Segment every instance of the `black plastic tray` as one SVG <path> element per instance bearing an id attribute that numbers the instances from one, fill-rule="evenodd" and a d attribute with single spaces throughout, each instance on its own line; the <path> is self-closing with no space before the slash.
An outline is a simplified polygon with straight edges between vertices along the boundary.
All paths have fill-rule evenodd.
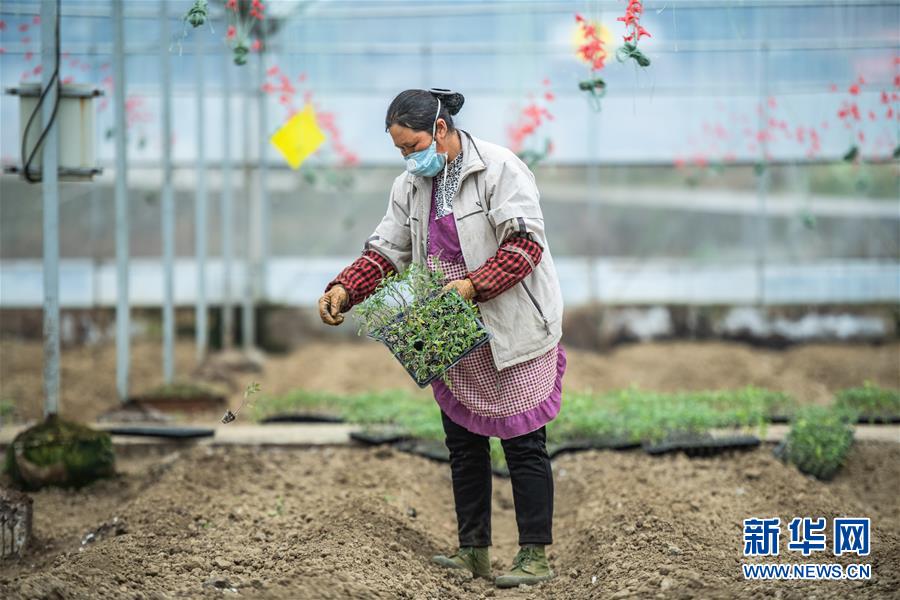
<path id="1" fill-rule="evenodd" d="M 383 336 L 378 334 L 387 326 L 382 327 L 371 333 L 367 334 L 367 336 L 380 342 L 385 345 L 419 387 L 423 388 L 430 384 L 436 379 L 440 377 L 469 354 L 490 341 L 492 334 L 488 332 L 481 319 L 475 316 L 475 320 L 478 325 L 485 333 L 484 337 L 478 341 L 452 361 L 451 363 L 443 367 L 431 376 L 424 380 L 417 379 L 414 373 L 403 362 L 396 354 L 390 344 L 386 342 Z M 400 312 L 394 319 L 394 321 L 402 319 L 406 312 Z"/>
<path id="2" fill-rule="evenodd" d="M 644 451 L 652 455 L 658 455 L 682 451 L 689 457 L 698 457 L 711 456 L 729 451 L 754 449 L 760 445 L 760 439 L 754 436 L 730 436 L 732 437 L 686 439 L 644 445 Z"/>
<path id="3" fill-rule="evenodd" d="M 102 430 L 112 435 L 120 435 L 182 439 L 209 437 L 214 436 L 214 429 L 208 428 L 176 427 L 131 426 L 115 426 L 111 427 L 101 427 Z"/>
<path id="4" fill-rule="evenodd" d="M 410 439 L 410 435 L 404 430 L 400 428 L 388 427 L 383 428 L 372 428 L 356 431 L 352 431 L 349 435 L 351 439 L 364 444 L 374 446 L 388 444 L 395 444 Z"/>
<path id="5" fill-rule="evenodd" d="M 278 414 L 266 417 L 259 422 L 263 424 L 282 423 L 341 423 L 345 422 L 343 418 L 333 415 L 309 413 L 287 413 L 283 414 Z"/>

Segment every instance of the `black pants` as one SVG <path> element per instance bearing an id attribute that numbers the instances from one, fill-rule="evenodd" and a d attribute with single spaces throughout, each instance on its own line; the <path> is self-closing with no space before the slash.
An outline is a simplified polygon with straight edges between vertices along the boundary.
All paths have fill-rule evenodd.
<path id="1" fill-rule="evenodd" d="M 442 411 L 443 424 L 446 435 L 445 441 L 450 453 L 450 463 L 460 546 L 491 546 L 491 513 L 492 479 L 489 438 L 469 431 L 455 423 Z M 546 429 L 542 427 L 534 432 L 501 441 L 511 478 L 520 544 L 552 544 L 553 486 L 551 463 L 546 448 Z"/>

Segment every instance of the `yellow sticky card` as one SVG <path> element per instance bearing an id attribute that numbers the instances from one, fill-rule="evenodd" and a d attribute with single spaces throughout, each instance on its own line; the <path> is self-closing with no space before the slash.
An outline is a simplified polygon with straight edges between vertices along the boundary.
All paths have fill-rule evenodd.
<path id="1" fill-rule="evenodd" d="M 296 170 L 311 154 L 315 152 L 326 139 L 324 134 L 317 124 L 312 106 L 307 104 L 304 109 L 296 114 L 272 135 L 270 141 L 281 153 L 292 169 Z"/>

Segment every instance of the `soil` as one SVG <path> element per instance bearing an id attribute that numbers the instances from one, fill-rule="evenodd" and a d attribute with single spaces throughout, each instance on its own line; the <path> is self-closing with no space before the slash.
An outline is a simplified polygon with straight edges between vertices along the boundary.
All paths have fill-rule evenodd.
<path id="1" fill-rule="evenodd" d="M 604 391 L 634 387 L 660 391 L 731 389 L 752 385 L 792 393 L 800 402 L 828 403 L 838 389 L 861 385 L 866 380 L 888 388 L 900 389 L 900 343 L 878 345 L 860 344 L 809 344 L 782 350 L 762 349 L 731 342 L 678 342 L 623 345 L 604 353 L 567 349 L 568 365 L 564 381 L 565 389 Z M 372 390 L 400 389 L 430 398 L 431 390 L 419 388 L 384 346 L 368 339 L 357 343 L 311 343 L 287 355 L 268 356 L 262 373 L 235 373 L 228 369 L 206 369 L 207 379 L 219 385 L 230 381 L 229 407 L 239 407 L 243 390 L 250 381 L 261 382 L 263 395 L 283 393 L 299 387 L 342 393 L 355 393 Z M 115 347 L 106 345 L 65 348 L 62 354 L 60 413 L 65 417 L 88 421 L 117 406 L 115 390 Z M 18 419 L 36 419 L 42 415 L 42 343 L 7 340 L 0 342 L 0 401 L 13 404 Z M 131 390 L 137 395 L 162 383 L 161 350 L 159 343 L 140 341 L 131 348 Z M 192 342 L 178 341 L 175 360 L 180 378 L 190 376 L 196 364 Z"/>
<path id="2" fill-rule="evenodd" d="M 841 473 L 831 483 L 816 482 L 773 458 L 770 445 L 750 452 L 705 459 L 689 459 L 682 455 L 648 456 L 640 452 L 595 451 L 563 455 L 554 461 L 555 495 L 554 543 L 547 552 L 558 577 L 535 588 L 503 590 L 431 564 L 431 555 L 456 550 L 455 520 L 448 466 L 386 448 L 327 448 L 296 450 L 197 447 L 164 457 L 120 461 L 121 474 L 78 491 L 46 490 L 34 494 L 34 545 L 23 558 L 0 565 L 0 598 L 132 598 L 221 597 L 224 588 L 252 598 L 544 598 L 560 600 L 596 598 L 889 598 L 900 588 L 900 497 L 895 492 L 900 473 L 900 444 L 857 443 Z M 807 558 L 786 550 L 786 527 L 782 535 L 782 554 L 776 562 L 861 562 L 873 565 L 869 582 L 745 582 L 741 576 L 742 519 L 756 516 L 780 516 L 783 523 L 796 516 L 840 516 L 869 516 L 872 520 L 872 555 L 863 560 L 836 558 L 825 552 Z M 494 478 L 492 568 L 497 575 L 507 568 L 517 548 L 512 494 L 508 480 Z M 92 531 L 96 540 L 82 547 L 81 539 Z"/>

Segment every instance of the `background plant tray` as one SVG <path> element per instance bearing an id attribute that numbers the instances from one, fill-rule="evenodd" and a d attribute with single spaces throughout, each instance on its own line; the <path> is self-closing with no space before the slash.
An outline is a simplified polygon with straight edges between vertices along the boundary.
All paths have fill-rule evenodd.
<path id="1" fill-rule="evenodd" d="M 564 453 L 579 452 L 589 450 L 605 450 L 603 449 L 624 451 L 636 449 L 641 447 L 641 443 L 621 438 L 607 437 L 598 437 L 598 438 L 568 441 L 557 444 L 550 444 L 548 447 L 548 453 L 552 459 Z"/>
<path id="2" fill-rule="evenodd" d="M 369 428 L 358 431 L 354 431 L 349 434 L 350 438 L 366 445 L 376 445 L 393 444 L 411 439 L 409 433 L 403 428 L 391 426 L 383 426 L 385 427 Z"/>
<path id="3" fill-rule="evenodd" d="M 854 423 L 863 425 L 868 424 L 900 424 L 900 415 L 875 415 L 871 416 L 865 415 L 859 415 Z M 775 424 L 790 424 L 793 420 L 792 416 L 780 414 L 771 415 L 767 418 L 768 422 Z"/>
<path id="4" fill-rule="evenodd" d="M 259 422 L 263 424 L 280 423 L 341 423 L 345 422 L 343 418 L 332 415 L 316 413 L 286 413 L 282 414 L 277 414 L 269 416 Z"/>
<path id="5" fill-rule="evenodd" d="M 134 426 L 114 426 L 110 427 L 104 427 L 103 430 L 112 435 L 120 435 L 182 439 L 209 437 L 214 436 L 215 430 L 210 428 L 172 427 Z"/>
<path id="6" fill-rule="evenodd" d="M 183 412 L 190 413 L 225 410 L 226 400 L 224 396 L 214 395 L 202 395 L 181 397 L 177 396 L 151 396 L 145 395 L 132 397 L 129 401 L 138 406 L 156 410 L 164 413 L 169 412 Z"/>
<path id="7" fill-rule="evenodd" d="M 689 457 L 711 456 L 729 451 L 754 449 L 760 445 L 760 439 L 754 436 L 736 436 L 719 438 L 705 437 L 699 437 L 693 440 L 682 439 L 652 444 L 645 444 L 644 449 L 648 454 L 655 455 L 683 451 Z"/>

